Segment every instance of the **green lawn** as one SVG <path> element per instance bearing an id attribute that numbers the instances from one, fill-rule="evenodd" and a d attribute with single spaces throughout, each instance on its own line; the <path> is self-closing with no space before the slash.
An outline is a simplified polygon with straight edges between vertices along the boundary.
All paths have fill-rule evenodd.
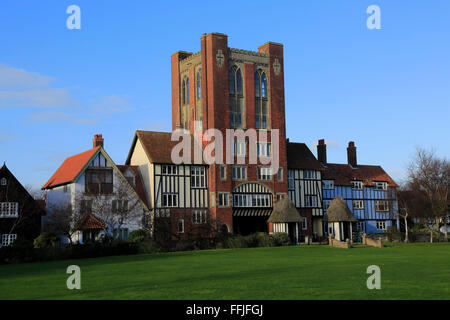
<path id="1" fill-rule="evenodd" d="M 380 248 L 337 249 L 326 246 L 311 246 L 216 250 L 113 257 L 15 265 L 0 265 L 0 299 L 450 299 L 450 243 L 430 244 L 404 244 Z M 81 290 L 68 290 L 66 286 L 66 267 L 72 263 L 81 267 Z M 381 290 L 368 290 L 366 286 L 367 277 L 366 270 L 369 265 L 378 265 L 381 269 Z"/>

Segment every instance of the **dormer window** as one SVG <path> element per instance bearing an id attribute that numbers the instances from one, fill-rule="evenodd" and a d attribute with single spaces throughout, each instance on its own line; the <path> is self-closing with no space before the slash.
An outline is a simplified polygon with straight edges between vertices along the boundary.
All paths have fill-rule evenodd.
<path id="1" fill-rule="evenodd" d="M 387 190 L 387 182 L 381 182 L 377 181 L 376 183 L 375 181 L 375 190 Z"/>
<path id="2" fill-rule="evenodd" d="M 361 190 L 363 189 L 363 185 L 362 181 L 351 181 L 352 189 Z"/>

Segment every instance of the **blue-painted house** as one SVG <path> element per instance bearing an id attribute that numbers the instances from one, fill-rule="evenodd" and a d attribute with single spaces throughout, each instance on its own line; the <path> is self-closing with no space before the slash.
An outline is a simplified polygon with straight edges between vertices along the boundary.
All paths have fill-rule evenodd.
<path id="1" fill-rule="evenodd" d="M 333 199 L 337 197 L 342 197 L 353 214 L 358 221 L 353 224 L 351 229 L 353 234 L 352 238 L 356 240 L 359 235 L 363 232 L 368 234 L 375 233 L 384 233 L 391 226 L 398 226 L 398 206 L 396 194 L 397 185 L 389 175 L 385 172 L 381 166 L 371 165 L 361 165 L 357 163 L 356 148 L 353 141 L 349 142 L 347 150 L 348 164 L 341 164 L 327 163 L 326 150 L 326 144 L 322 138 L 317 147 L 318 159 L 322 166 L 322 180 L 323 206 L 324 216 L 326 216 L 326 211 Z M 324 218 L 324 229 L 329 233 L 333 233 L 332 226 L 327 224 Z"/>

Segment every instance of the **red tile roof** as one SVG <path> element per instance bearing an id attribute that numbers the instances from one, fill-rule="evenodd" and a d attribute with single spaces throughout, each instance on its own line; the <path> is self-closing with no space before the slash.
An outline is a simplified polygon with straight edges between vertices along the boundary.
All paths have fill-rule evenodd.
<path id="1" fill-rule="evenodd" d="M 140 173 L 138 169 L 138 166 L 124 165 L 117 165 L 118 169 L 124 174 L 129 167 L 134 173 L 135 175 L 135 186 L 132 186 L 140 198 L 148 208 L 148 204 L 144 186 L 141 177 Z"/>
<path id="2" fill-rule="evenodd" d="M 82 223 L 80 228 L 81 230 L 90 229 L 103 229 L 105 225 L 100 219 L 91 214 L 87 216 Z"/>
<path id="3" fill-rule="evenodd" d="M 81 153 L 67 158 L 42 188 L 42 189 L 46 189 L 54 187 L 60 185 L 72 182 L 83 168 L 97 151 L 101 147 L 97 147 Z"/>
<path id="4" fill-rule="evenodd" d="M 323 167 L 322 180 L 334 180 L 334 185 L 344 185 L 349 186 L 351 185 L 350 181 L 354 180 L 358 180 L 362 181 L 366 185 L 373 186 L 375 181 L 382 181 L 387 182 L 389 187 L 396 187 L 398 186 L 390 176 L 385 172 L 381 166 L 369 165 L 359 165 L 355 168 L 354 168 L 347 164 L 337 164 L 327 163 L 326 167 Z"/>
<path id="5" fill-rule="evenodd" d="M 131 159 L 131 155 L 135 147 L 138 138 L 139 139 L 150 161 L 154 163 L 165 163 L 169 164 L 173 163 L 171 156 L 172 150 L 180 141 L 171 141 L 172 132 L 165 132 L 143 131 L 137 130 L 129 154 L 127 158 L 126 164 L 129 164 Z M 191 141 L 191 149 L 190 160 L 192 164 L 194 161 L 194 140 L 193 135 L 189 134 Z M 201 163 L 205 164 L 204 162 Z"/>
<path id="6" fill-rule="evenodd" d="M 287 145 L 287 154 L 288 168 L 297 169 L 304 169 L 321 170 L 322 166 L 310 150 L 304 143 L 300 143 L 288 142 Z"/>

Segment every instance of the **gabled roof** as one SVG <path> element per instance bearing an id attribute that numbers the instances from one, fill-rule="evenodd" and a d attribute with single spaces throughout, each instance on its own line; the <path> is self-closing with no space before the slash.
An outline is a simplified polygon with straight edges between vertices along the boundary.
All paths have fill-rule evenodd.
<path id="1" fill-rule="evenodd" d="M 373 186 L 375 181 L 383 181 L 387 182 L 390 187 L 396 187 L 398 186 L 390 176 L 385 172 L 381 166 L 369 165 L 359 165 L 355 168 L 347 164 L 336 164 L 328 163 L 323 167 L 322 180 L 334 180 L 334 185 L 341 185 L 350 186 L 352 180 L 356 180 L 363 181 L 364 185 Z"/>
<path id="2" fill-rule="evenodd" d="M 294 205 L 288 197 L 282 198 L 276 202 L 271 215 L 267 222 L 276 223 L 302 222 L 302 218 L 297 210 Z"/>
<path id="3" fill-rule="evenodd" d="M 329 222 L 352 222 L 357 221 L 357 220 L 352 213 L 345 202 L 342 197 L 337 197 L 331 201 L 330 205 L 327 210 L 325 220 Z"/>
<path id="4" fill-rule="evenodd" d="M 141 177 L 140 173 L 138 169 L 138 166 L 124 165 L 117 165 L 117 168 L 123 173 L 121 174 L 125 174 L 126 170 L 128 169 L 132 170 L 135 176 L 135 185 L 131 187 L 133 187 L 137 194 L 147 207 L 148 209 L 148 204 L 144 186 Z"/>
<path id="5" fill-rule="evenodd" d="M 42 188 L 42 189 L 46 189 L 65 184 L 73 182 L 78 175 L 84 167 L 88 164 L 89 160 L 93 157 L 100 148 L 101 147 L 97 147 L 73 156 L 67 158 Z"/>
<path id="6" fill-rule="evenodd" d="M 80 230 L 93 229 L 103 229 L 105 226 L 105 224 L 98 218 L 92 214 L 90 214 L 86 216 L 81 224 L 80 229 Z"/>
<path id="7" fill-rule="evenodd" d="M 17 185 L 22 193 L 20 197 L 24 199 L 28 196 L 28 199 L 33 200 L 33 201 L 37 208 L 40 215 L 45 215 L 46 210 L 45 207 L 45 200 L 36 200 L 20 182 L 14 175 L 7 167 L 5 163 L 0 169 L 0 176 L 6 176 L 13 180 Z"/>
<path id="8" fill-rule="evenodd" d="M 297 169 L 320 170 L 322 169 L 321 165 L 310 150 L 305 143 L 287 142 L 287 154 L 288 168 Z"/>
<path id="9" fill-rule="evenodd" d="M 129 165 L 130 163 L 132 154 L 136 145 L 138 138 L 141 143 L 150 162 L 155 163 L 165 163 L 169 164 L 173 163 L 171 156 L 172 150 L 181 141 L 171 141 L 172 132 L 164 132 L 144 131 L 138 130 L 135 135 L 125 164 Z M 187 134 L 191 139 L 191 150 L 190 159 L 191 163 L 194 163 L 194 138 L 192 134 Z M 202 160 L 202 164 L 206 164 Z"/>

